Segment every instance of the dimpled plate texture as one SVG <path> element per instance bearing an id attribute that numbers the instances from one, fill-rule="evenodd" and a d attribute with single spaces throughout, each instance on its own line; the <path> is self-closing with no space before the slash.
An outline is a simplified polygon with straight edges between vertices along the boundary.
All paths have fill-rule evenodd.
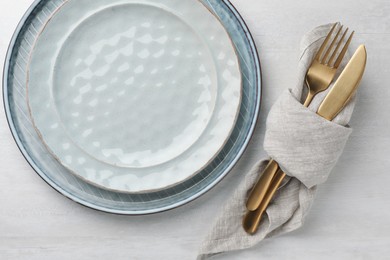
<path id="1" fill-rule="evenodd" d="M 238 114 L 241 97 L 241 76 L 238 59 L 228 34 L 220 22 L 203 4 L 196 0 L 137 0 L 103 0 L 87 1 L 69 0 L 52 16 L 35 43 L 28 68 L 27 88 L 29 105 L 34 124 L 47 147 L 60 162 L 73 173 L 93 184 L 118 192 L 143 192 L 162 189 L 183 181 L 201 170 L 221 149 L 232 131 Z"/>
<path id="2" fill-rule="evenodd" d="M 242 101 L 237 122 L 228 140 L 216 157 L 202 171 L 183 182 L 163 190 L 155 192 L 135 194 L 120 193 L 102 189 L 88 183 L 71 173 L 64 167 L 48 152 L 35 130 L 31 121 L 26 100 L 26 86 L 23 82 L 26 78 L 29 55 L 40 31 L 42 30 L 44 23 L 64 2 L 63 0 L 36 0 L 22 19 L 11 41 L 4 68 L 3 87 L 4 106 L 11 131 L 19 148 L 26 159 L 39 176 L 60 193 L 76 202 L 88 207 L 110 213 L 133 215 L 155 213 L 174 208 L 193 200 L 208 191 L 222 179 L 230 170 L 242 154 L 249 141 L 254 129 L 260 105 L 261 85 L 261 79 L 260 66 L 254 42 L 243 20 L 231 4 L 226 0 L 208 0 L 202 1 L 221 21 L 231 37 L 239 56 L 243 81 Z"/>

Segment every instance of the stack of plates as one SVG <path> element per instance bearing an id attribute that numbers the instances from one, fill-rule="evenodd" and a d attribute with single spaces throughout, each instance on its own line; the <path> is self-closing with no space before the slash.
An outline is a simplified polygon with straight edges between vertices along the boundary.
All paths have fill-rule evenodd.
<path id="1" fill-rule="evenodd" d="M 228 1 L 212 0 L 102 0 L 88 1 L 66 0 L 41 0 L 34 3 L 22 20 L 12 40 L 6 61 L 4 79 L 4 102 L 11 130 L 20 149 L 35 171 L 50 185 L 69 198 L 91 208 L 118 214 L 146 214 L 167 210 L 191 201 L 207 191 L 225 176 L 241 156 L 252 134 L 259 110 L 261 89 L 259 61 L 254 43 L 245 24 L 237 12 Z"/>

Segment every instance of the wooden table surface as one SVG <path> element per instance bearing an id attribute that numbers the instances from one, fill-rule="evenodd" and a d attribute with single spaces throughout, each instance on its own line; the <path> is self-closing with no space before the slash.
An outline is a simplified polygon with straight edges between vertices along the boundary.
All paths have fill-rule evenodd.
<path id="1" fill-rule="evenodd" d="M 289 234 L 264 241 L 261 245 L 249 250 L 221 256 L 217 259 L 389 259 L 390 249 L 390 85 L 390 0 L 307 0 L 285 1 L 263 0 L 231 0 L 246 21 L 257 43 L 262 64 L 264 93 L 260 121 L 250 145 L 245 154 L 231 173 L 218 185 L 203 197 L 181 208 L 157 215 L 136 217 L 118 216 L 102 213 L 81 206 L 60 195 L 39 178 L 26 162 L 15 144 L 7 125 L 2 105 L 0 115 L 0 259 L 176 259 L 180 260 L 195 259 L 199 245 L 210 229 L 220 207 L 232 193 L 252 165 L 265 154 L 262 148 L 265 120 L 270 107 L 283 90 L 295 84 L 300 39 L 305 32 L 320 24 L 339 21 L 355 30 L 356 34 L 352 46 L 365 43 L 368 51 L 368 66 L 358 96 L 358 102 L 351 124 L 354 131 L 340 160 L 327 183 L 321 186 L 315 202 L 303 228 Z M 1 0 L 0 5 L 0 61 L 4 60 L 6 49 L 15 27 L 32 0 Z"/>

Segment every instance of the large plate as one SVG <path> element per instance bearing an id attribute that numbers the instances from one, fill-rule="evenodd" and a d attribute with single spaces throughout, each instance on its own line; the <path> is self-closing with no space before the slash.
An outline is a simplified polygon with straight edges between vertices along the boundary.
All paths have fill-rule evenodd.
<path id="1" fill-rule="evenodd" d="M 68 0 L 49 17 L 33 46 L 27 69 L 28 75 L 27 81 L 28 103 L 33 122 L 44 143 L 57 159 L 74 174 L 91 183 L 110 190 L 121 192 L 146 192 L 159 190 L 182 182 L 200 171 L 217 155 L 229 137 L 237 118 L 241 96 L 241 76 L 238 59 L 228 34 L 218 19 L 198 0 L 100 0 L 90 1 Z"/>
<path id="2" fill-rule="evenodd" d="M 29 54 L 43 23 L 57 8 L 63 4 L 64 0 L 43 0 L 34 2 L 21 21 L 12 39 L 6 59 L 3 81 L 4 103 L 9 125 L 16 142 L 22 153 L 33 168 L 48 184 L 67 197 L 83 205 L 106 212 L 121 214 L 143 214 L 154 213 L 170 209 L 184 204 L 198 197 L 208 191 L 226 175 L 238 160 L 247 146 L 254 129 L 260 107 L 261 85 L 260 65 L 254 42 L 250 35 L 249 31 L 239 14 L 227 0 L 206 0 L 202 2 L 221 20 L 233 41 L 239 56 L 243 81 L 243 92 L 239 115 L 236 124 L 230 137 L 220 152 L 207 167 L 198 174 L 182 183 L 161 191 L 142 194 L 124 194 L 105 190 L 94 186 L 73 175 L 56 160 L 47 150 L 35 131 L 29 116 L 26 100 L 26 87 L 24 83 Z"/>

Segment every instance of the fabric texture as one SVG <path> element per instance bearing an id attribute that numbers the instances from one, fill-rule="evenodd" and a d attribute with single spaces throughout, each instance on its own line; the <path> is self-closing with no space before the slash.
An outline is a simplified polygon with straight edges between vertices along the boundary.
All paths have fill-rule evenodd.
<path id="1" fill-rule="evenodd" d="M 351 100 L 339 115 L 331 122 L 321 117 L 315 113 L 324 98 L 331 88 L 315 96 L 308 109 L 302 105 L 307 93 L 307 88 L 304 83 L 306 73 L 314 56 L 331 28 L 332 24 L 327 24 L 316 28 L 304 36 L 301 43 L 301 56 L 298 66 L 298 81 L 295 87 L 287 90 L 283 93 L 273 106 L 267 118 L 264 148 L 270 157 L 276 160 L 283 171 L 288 175 L 276 193 L 266 212 L 258 231 L 255 235 L 248 235 L 242 227 L 242 219 L 246 211 L 245 205 L 248 195 L 268 162 L 269 158 L 259 161 L 246 176 L 242 182 L 223 208 L 212 229 L 200 248 L 198 259 L 206 259 L 221 253 L 253 247 L 259 243 L 265 238 L 289 232 L 301 227 L 315 197 L 317 185 L 325 182 L 343 150 L 347 140 L 352 131 L 347 125 L 352 115 L 355 103 L 355 97 Z M 344 67 L 349 57 L 345 57 L 340 70 Z"/>

